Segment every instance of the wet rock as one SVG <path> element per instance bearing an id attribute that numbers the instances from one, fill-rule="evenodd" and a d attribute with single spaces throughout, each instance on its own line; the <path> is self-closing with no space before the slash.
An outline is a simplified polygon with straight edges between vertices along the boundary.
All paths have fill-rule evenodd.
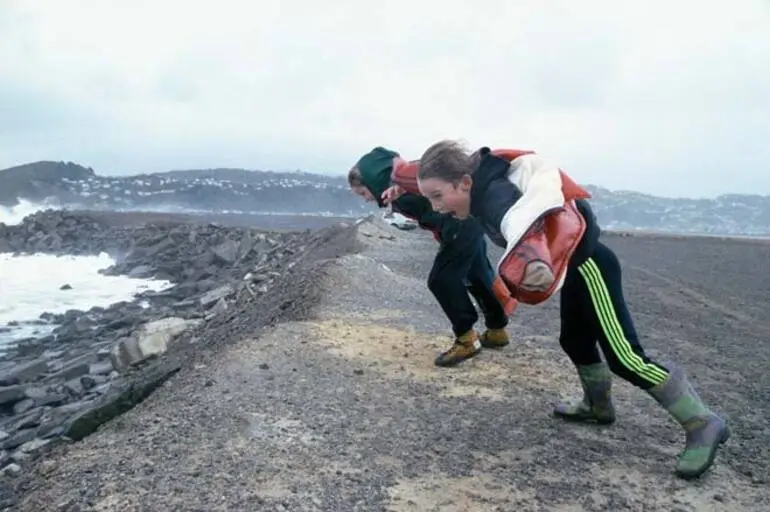
<path id="1" fill-rule="evenodd" d="M 149 278 L 154 275 L 155 271 L 150 265 L 139 265 L 131 270 L 127 274 L 127 276 L 133 278 Z"/>

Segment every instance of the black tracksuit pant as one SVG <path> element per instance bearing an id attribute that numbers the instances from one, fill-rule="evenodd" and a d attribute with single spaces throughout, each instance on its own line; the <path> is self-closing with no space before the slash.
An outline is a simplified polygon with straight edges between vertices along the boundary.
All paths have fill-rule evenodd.
<path id="1" fill-rule="evenodd" d="M 459 336 L 471 330 L 479 317 L 468 293 L 475 298 L 485 318 L 486 327 L 495 329 L 504 328 L 508 322 L 507 316 L 492 290 L 492 285 L 496 275 L 488 259 L 487 248 L 482 228 L 475 219 L 460 221 L 456 219 L 448 219 L 441 231 L 441 245 L 428 278 L 428 287 L 451 322 L 454 335 Z"/>
<path id="2" fill-rule="evenodd" d="M 610 248 L 598 241 L 592 255 L 578 265 L 569 267 L 561 292 L 561 325 L 560 344 L 575 365 L 590 365 L 601 361 L 597 346 L 597 341 L 612 372 L 639 388 L 648 389 L 665 381 L 668 375 L 667 370 L 646 356 L 639 342 L 634 325 L 623 296 L 621 268 L 617 256 Z"/>

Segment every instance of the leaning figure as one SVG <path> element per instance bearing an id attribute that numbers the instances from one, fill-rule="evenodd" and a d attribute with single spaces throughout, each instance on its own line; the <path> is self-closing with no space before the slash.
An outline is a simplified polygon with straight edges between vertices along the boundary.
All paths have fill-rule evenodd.
<path id="1" fill-rule="evenodd" d="M 506 251 L 498 264 L 498 272 L 515 299 L 526 304 L 540 304 L 560 291 L 560 344 L 575 366 L 583 389 L 583 400 L 555 405 L 554 415 L 570 420 L 608 424 L 615 422 L 615 412 L 611 399 L 611 374 L 616 375 L 646 392 L 682 426 L 686 435 L 686 444 L 677 461 L 676 473 L 684 479 L 697 478 L 710 467 L 720 446 L 731 435 L 726 422 L 706 406 L 688 381 L 681 367 L 673 363 L 661 364 L 649 358 L 642 348 L 623 295 L 620 263 L 614 252 L 600 241 L 600 228 L 588 201 L 590 195 L 561 170 L 532 151 L 481 148 L 471 155 L 457 142 L 441 141 L 428 148 L 420 159 L 418 171 L 393 174 L 394 185 L 383 194 L 384 201 L 388 203 L 407 191 L 424 195 L 436 211 L 450 214 L 460 219 L 475 218 L 481 223 L 488 237 Z M 597 348 L 597 341 L 604 355 L 604 363 Z"/>
<path id="2" fill-rule="evenodd" d="M 453 366 L 478 354 L 482 348 L 502 348 L 510 342 L 505 328 L 508 323 L 508 317 L 517 305 L 492 267 L 488 259 L 486 244 L 481 226 L 475 220 L 462 220 L 434 211 L 429 202 L 418 194 L 404 194 L 390 203 L 394 211 L 418 222 L 419 226 L 432 232 L 439 245 L 435 259 L 427 280 L 427 285 L 451 323 L 454 339 L 452 347 L 436 356 L 435 364 L 442 367 Z M 413 169 L 417 163 L 404 160 L 397 152 L 378 146 L 359 158 L 348 174 L 348 182 L 351 190 L 368 202 L 376 202 L 381 208 L 386 206 L 380 196 L 391 186 L 391 175 L 395 169 Z M 478 319 L 478 314 L 468 294 L 475 298 L 484 316 L 486 330 L 479 335 L 474 326 Z"/>

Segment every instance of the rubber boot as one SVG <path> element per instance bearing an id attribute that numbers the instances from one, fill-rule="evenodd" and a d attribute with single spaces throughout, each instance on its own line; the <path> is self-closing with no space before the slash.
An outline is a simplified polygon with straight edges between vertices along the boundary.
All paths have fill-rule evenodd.
<path id="1" fill-rule="evenodd" d="M 677 461 L 676 474 L 683 479 L 694 479 L 703 474 L 713 463 L 718 449 L 730 436 L 729 428 L 724 420 L 705 406 L 679 366 L 674 364 L 665 364 L 669 371 L 669 377 L 665 382 L 647 391 L 684 429 L 686 434 L 686 444 Z"/>
<path id="2" fill-rule="evenodd" d="M 581 401 L 557 404 L 554 410 L 554 415 L 567 420 L 603 424 L 613 424 L 616 418 L 614 407 L 611 400 L 611 383 L 612 375 L 608 366 L 604 362 L 589 365 L 577 366 L 577 370 L 584 393 Z"/>
<path id="3" fill-rule="evenodd" d="M 442 353 L 436 358 L 434 362 L 436 366 L 445 367 L 455 366 L 461 362 L 471 358 L 478 354 L 482 349 L 477 332 L 473 329 L 456 338 L 452 347 L 448 350 Z"/>

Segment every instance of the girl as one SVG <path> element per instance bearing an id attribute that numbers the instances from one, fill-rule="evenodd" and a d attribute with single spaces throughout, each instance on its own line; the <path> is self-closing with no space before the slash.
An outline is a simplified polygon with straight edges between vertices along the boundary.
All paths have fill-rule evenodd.
<path id="1" fill-rule="evenodd" d="M 384 193 L 384 201 L 388 202 L 406 191 L 419 192 L 428 198 L 435 210 L 463 219 L 474 217 L 480 221 L 490 239 L 506 251 L 498 266 L 500 275 L 514 296 L 521 302 L 539 304 L 560 291 L 561 346 L 576 367 L 583 389 L 583 399 L 574 404 L 560 403 L 553 413 L 566 419 L 608 424 L 614 422 L 615 414 L 610 395 L 612 373 L 647 392 L 682 426 L 686 434 L 686 443 L 676 465 L 676 474 L 687 479 L 698 477 L 712 465 L 718 447 L 731 435 L 725 421 L 706 406 L 689 383 L 681 368 L 673 363 L 661 364 L 648 358 L 641 346 L 623 296 L 620 264 L 614 252 L 599 241 L 600 229 L 587 199 L 591 196 L 559 169 L 531 151 L 481 149 L 470 155 L 456 142 L 441 141 L 427 149 L 420 160 L 418 173 L 394 175 L 395 186 Z M 598 341 L 607 362 L 603 364 L 596 346 Z"/>
<path id="2" fill-rule="evenodd" d="M 422 228 L 432 231 L 440 246 L 428 279 L 428 286 L 452 324 L 455 341 L 450 349 L 438 355 L 435 361 L 436 366 L 453 366 L 479 353 L 482 348 L 501 348 L 510 343 L 505 328 L 508 322 L 508 316 L 516 306 L 502 283 L 495 279 L 494 272 L 488 258 L 483 232 L 478 223 L 472 220 L 463 221 L 434 211 L 426 199 L 417 195 L 406 194 L 392 202 L 393 210 L 417 221 Z M 381 196 L 391 185 L 391 174 L 394 168 L 415 166 L 404 160 L 395 152 L 382 147 L 377 147 L 361 157 L 348 174 L 348 182 L 352 191 L 367 201 L 376 201 L 379 207 L 385 207 Z M 478 314 L 467 293 L 473 295 L 484 315 L 487 330 L 479 337 L 473 326 L 478 321 Z M 503 290 L 502 305 L 496 294 Z"/>

